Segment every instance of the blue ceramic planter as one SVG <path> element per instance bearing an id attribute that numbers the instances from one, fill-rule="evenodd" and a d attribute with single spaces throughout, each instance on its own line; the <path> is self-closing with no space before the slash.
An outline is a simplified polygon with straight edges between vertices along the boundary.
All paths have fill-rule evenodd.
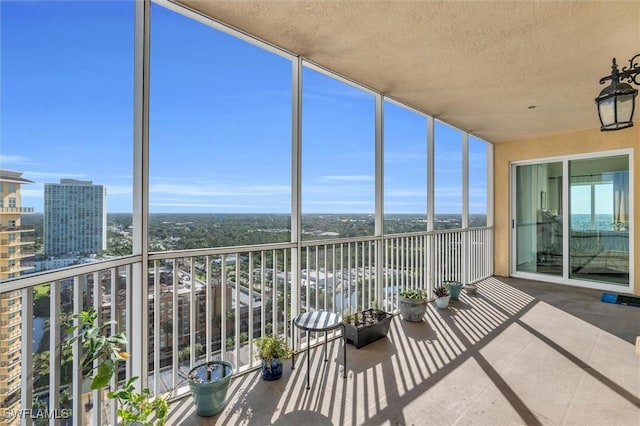
<path id="1" fill-rule="evenodd" d="M 447 285 L 451 300 L 458 300 L 460 292 L 463 287 L 463 283 L 456 281 L 443 281 L 443 285 Z"/>
<path id="2" fill-rule="evenodd" d="M 212 416 L 219 413 L 224 408 L 226 395 L 233 371 L 233 365 L 227 361 L 213 361 L 198 365 L 189 372 L 189 384 L 196 407 L 196 413 L 200 416 Z"/>
<path id="3" fill-rule="evenodd" d="M 262 363 L 262 377 L 264 380 L 271 381 L 279 379 L 282 375 L 283 369 L 283 365 L 281 359 L 274 359 L 269 363 L 263 360 Z"/>

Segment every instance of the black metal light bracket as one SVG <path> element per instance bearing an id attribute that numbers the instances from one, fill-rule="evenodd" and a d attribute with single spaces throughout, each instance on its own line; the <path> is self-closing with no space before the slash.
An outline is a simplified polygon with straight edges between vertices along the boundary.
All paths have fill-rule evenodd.
<path id="1" fill-rule="evenodd" d="M 640 86 L 640 54 L 638 54 L 629 59 L 629 66 L 623 67 L 619 72 L 615 57 L 612 60 L 612 71 L 611 75 L 600 78 L 600 84 L 605 84 L 606 81 L 610 80 L 614 82 L 618 82 L 621 80 L 627 79 L 627 83 L 633 83 Z"/>

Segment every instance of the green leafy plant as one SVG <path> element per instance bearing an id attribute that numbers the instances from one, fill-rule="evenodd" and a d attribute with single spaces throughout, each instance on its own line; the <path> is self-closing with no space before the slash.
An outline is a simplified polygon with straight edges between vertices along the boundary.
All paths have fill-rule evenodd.
<path id="1" fill-rule="evenodd" d="M 91 377 L 91 389 L 100 389 L 106 387 L 113 376 L 119 361 L 127 359 L 129 355 L 123 348 L 127 343 L 124 333 L 109 334 L 110 326 L 117 323 L 113 320 L 98 325 L 98 313 L 91 308 L 71 317 L 79 320 L 81 326 L 70 326 L 66 331 L 71 334 L 75 332 L 72 338 L 65 341 L 65 345 L 71 345 L 77 341 L 81 341 L 82 351 L 80 363 L 84 377 Z M 97 367 L 94 361 L 98 360 Z"/>
<path id="2" fill-rule="evenodd" d="M 417 300 L 424 300 L 428 298 L 428 295 L 425 290 L 419 289 L 405 289 L 400 292 L 400 297 L 408 299 Z"/>
<path id="3" fill-rule="evenodd" d="M 118 401 L 118 407 L 117 414 L 122 419 L 125 426 L 135 424 L 164 426 L 165 425 L 169 410 L 167 398 L 163 397 L 159 397 L 153 398 L 151 392 L 148 388 L 144 388 L 141 392 L 137 392 L 134 384 L 138 379 L 138 377 L 132 377 L 120 388 L 114 391 L 108 392 L 107 396 Z"/>
<path id="4" fill-rule="evenodd" d="M 291 355 L 291 351 L 283 338 L 272 335 L 266 335 L 255 340 L 256 347 L 258 348 L 257 357 L 263 360 L 268 366 L 274 358 L 283 360 L 289 358 Z"/>
<path id="5" fill-rule="evenodd" d="M 435 287 L 433 291 L 435 297 L 445 297 L 449 295 L 448 286 L 446 285 L 442 285 Z"/>
<path id="6" fill-rule="evenodd" d="M 91 378 L 91 389 L 102 389 L 107 387 L 115 373 L 117 377 L 117 367 L 119 362 L 128 359 L 130 355 L 122 348 L 128 343 L 123 332 L 110 335 L 110 327 L 118 322 L 110 321 L 98 325 L 98 313 L 91 308 L 71 317 L 79 320 L 80 326 L 74 325 L 67 329 L 68 334 L 74 333 L 70 339 L 65 340 L 64 345 L 69 347 L 74 343 L 79 341 L 82 347 L 82 355 L 80 361 L 84 378 Z M 147 425 L 164 425 L 168 414 L 168 400 L 164 397 L 153 398 L 151 392 L 148 388 L 144 388 L 141 392 L 137 392 L 134 384 L 139 377 L 132 377 L 123 386 L 107 393 L 108 398 L 117 400 L 119 404 L 117 414 L 123 421 L 124 425 L 140 424 Z"/>
<path id="7" fill-rule="evenodd" d="M 343 317 L 343 323 L 350 324 L 356 326 L 361 326 L 375 323 L 386 319 L 390 314 L 374 307 L 372 308 L 360 311 L 347 315 Z"/>

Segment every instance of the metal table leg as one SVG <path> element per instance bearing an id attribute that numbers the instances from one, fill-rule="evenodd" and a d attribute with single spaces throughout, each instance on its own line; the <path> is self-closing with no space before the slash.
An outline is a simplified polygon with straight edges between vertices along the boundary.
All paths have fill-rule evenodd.
<path id="1" fill-rule="evenodd" d="M 324 352 L 324 356 L 325 354 L 324 361 L 326 362 L 328 361 L 327 346 L 327 337 L 328 333 L 329 332 L 325 331 L 325 335 Z"/>
<path id="2" fill-rule="evenodd" d="M 345 327 L 346 326 L 342 325 L 343 345 L 343 378 L 347 379 L 347 369 L 346 371 L 347 366 L 346 351 L 347 343 L 347 339 Z"/>
<path id="3" fill-rule="evenodd" d="M 294 327 L 294 323 L 292 319 L 291 327 L 292 337 L 292 370 L 295 369 L 295 345 L 296 335 L 296 331 Z"/>
<path id="4" fill-rule="evenodd" d="M 306 389 L 309 390 L 310 388 L 310 359 L 309 353 L 310 345 L 309 346 L 310 339 L 310 333 L 307 329 L 307 385 Z"/>

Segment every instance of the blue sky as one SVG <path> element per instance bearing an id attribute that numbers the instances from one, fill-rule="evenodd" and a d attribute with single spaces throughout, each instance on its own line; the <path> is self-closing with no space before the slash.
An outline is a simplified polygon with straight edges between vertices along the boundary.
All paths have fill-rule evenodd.
<path id="1" fill-rule="evenodd" d="M 286 213 L 290 211 L 291 157 L 291 63 L 287 60 L 153 4 L 150 109 L 150 212 L 228 212 Z M 21 204 L 42 211 L 43 185 L 64 178 L 88 180 L 107 186 L 109 212 L 130 212 L 132 208 L 133 62 L 133 3 L 129 1 L 1 2 L 1 122 L 0 168 L 19 171 L 36 184 L 23 188 Z M 306 68 L 303 73 L 302 213 L 374 213 L 374 96 Z M 387 213 L 424 213 L 426 209 L 426 118 L 387 102 L 385 106 L 385 204 Z M 439 122 L 436 127 L 436 213 L 461 213 L 461 133 Z M 486 159 L 483 143 L 470 137 L 470 212 L 484 214 Z"/>

